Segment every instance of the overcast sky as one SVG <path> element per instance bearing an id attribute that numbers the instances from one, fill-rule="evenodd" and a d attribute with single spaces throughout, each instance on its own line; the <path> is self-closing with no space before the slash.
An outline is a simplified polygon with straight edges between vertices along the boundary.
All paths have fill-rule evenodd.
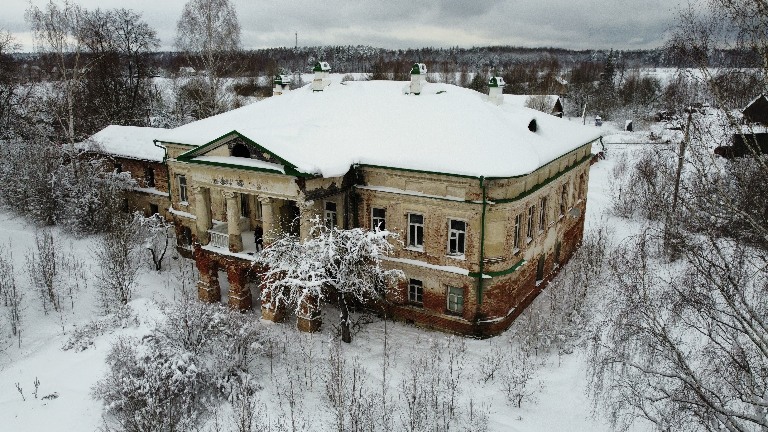
<path id="1" fill-rule="evenodd" d="M 581 49 L 638 49 L 660 47 L 674 18 L 677 0 L 381 0 L 231 0 L 235 5 L 242 28 L 243 48 L 260 48 L 294 46 L 294 32 L 298 32 L 298 45 L 303 46 L 330 45 L 367 45 L 386 48 L 401 48 L 503 45 Z M 139 12 L 157 32 L 164 50 L 172 50 L 176 23 L 186 0 L 76 0 L 75 2 L 88 9 L 125 7 Z M 32 41 L 24 15 L 28 0 L 2 0 L 0 11 L 0 28 L 11 31 L 22 44 L 24 50 L 32 50 Z M 43 6 L 48 0 L 31 0 L 35 5 Z"/>

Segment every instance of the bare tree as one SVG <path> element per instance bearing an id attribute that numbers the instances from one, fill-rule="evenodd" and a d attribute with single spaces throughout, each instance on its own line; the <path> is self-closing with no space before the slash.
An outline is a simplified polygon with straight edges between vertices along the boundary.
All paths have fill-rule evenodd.
<path id="1" fill-rule="evenodd" d="M 54 62 L 58 79 L 55 83 L 57 91 L 53 96 L 55 103 L 60 106 L 60 110 L 55 110 L 54 114 L 67 142 L 74 144 L 79 137 L 76 133 L 75 121 L 76 113 L 76 92 L 81 83 L 84 74 L 83 45 L 78 35 L 83 13 L 82 9 L 77 5 L 66 0 L 60 5 L 50 0 L 43 9 L 31 4 L 26 13 L 26 19 L 30 23 L 39 51 L 49 55 Z"/>
<path id="2" fill-rule="evenodd" d="M 191 79 L 190 85 L 197 89 L 196 93 L 200 106 L 197 112 L 197 117 L 202 118 L 217 114 L 226 110 L 223 76 L 231 71 L 235 64 L 235 55 L 240 49 L 240 37 L 241 29 L 234 6 L 229 0 L 191 0 L 185 5 L 177 25 L 176 47 L 185 53 L 189 62 L 199 71 L 199 75 Z"/>
<path id="3" fill-rule="evenodd" d="M 98 264 L 98 271 L 96 284 L 98 291 L 101 308 L 104 313 L 109 313 L 119 307 L 128 303 L 132 298 L 134 289 L 140 266 L 140 249 L 131 225 L 126 223 L 103 235 L 95 252 L 95 257 Z"/>

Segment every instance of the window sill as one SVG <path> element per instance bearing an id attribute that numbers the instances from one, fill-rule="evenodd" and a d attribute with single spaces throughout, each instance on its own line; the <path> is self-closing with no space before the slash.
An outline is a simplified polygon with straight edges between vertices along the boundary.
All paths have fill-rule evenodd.
<path id="1" fill-rule="evenodd" d="M 406 249 L 405 250 L 422 253 L 424 252 L 424 248 L 422 247 L 408 246 L 404 248 Z"/>
<path id="2" fill-rule="evenodd" d="M 445 310 L 445 315 L 451 316 L 453 317 L 462 318 L 463 316 L 463 311 L 457 311 Z"/>
<path id="3" fill-rule="evenodd" d="M 408 306 L 420 309 L 423 309 L 423 303 L 421 303 L 409 302 Z"/>
<path id="4" fill-rule="evenodd" d="M 466 260 L 465 254 L 447 254 L 446 257 L 449 258 L 456 260 L 462 260 L 462 261 Z"/>
<path id="5" fill-rule="evenodd" d="M 539 235 L 539 236 L 543 234 L 545 231 L 546 230 L 539 230 L 537 235 Z"/>
<path id="6" fill-rule="evenodd" d="M 188 207 L 189 205 L 188 201 L 181 201 L 177 203 L 181 206 Z"/>
<path id="7" fill-rule="evenodd" d="M 512 251 L 513 255 L 515 255 L 519 254 L 521 250 L 518 248 L 514 248 Z"/>
<path id="8" fill-rule="evenodd" d="M 533 239 L 532 237 L 527 237 L 526 240 L 526 245 L 531 243 Z"/>

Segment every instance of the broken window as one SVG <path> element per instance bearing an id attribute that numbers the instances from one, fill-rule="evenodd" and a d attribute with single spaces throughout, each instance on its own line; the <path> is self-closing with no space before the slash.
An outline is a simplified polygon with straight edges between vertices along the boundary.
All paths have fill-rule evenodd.
<path id="1" fill-rule="evenodd" d="M 185 175 L 177 175 L 178 190 L 179 194 L 179 198 L 180 202 L 184 202 L 184 203 L 188 202 L 187 186 L 186 179 Z"/>
<path id="2" fill-rule="evenodd" d="M 411 279 L 409 281 L 409 302 L 416 305 L 423 305 L 423 284 L 421 280 Z"/>
<path id="3" fill-rule="evenodd" d="M 414 248 L 423 249 L 424 223 L 424 219 L 423 215 L 419 214 L 409 214 L 408 217 L 409 230 L 408 231 L 408 246 Z"/>
<path id="4" fill-rule="evenodd" d="M 448 255 L 459 256 L 465 255 L 466 222 L 457 220 L 449 220 L 449 227 Z"/>
<path id="5" fill-rule="evenodd" d="M 324 218 L 326 227 L 330 229 L 331 228 L 337 226 L 337 206 L 335 202 L 327 201 L 325 204 L 325 213 Z"/>
<path id="6" fill-rule="evenodd" d="M 371 224 L 372 229 L 385 230 L 386 228 L 386 210 L 382 208 L 373 208 L 372 211 L 372 226 Z"/>

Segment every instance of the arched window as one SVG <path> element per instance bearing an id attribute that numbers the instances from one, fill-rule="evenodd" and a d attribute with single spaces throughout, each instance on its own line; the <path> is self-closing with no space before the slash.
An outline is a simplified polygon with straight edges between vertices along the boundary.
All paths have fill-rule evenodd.
<path id="1" fill-rule="evenodd" d="M 233 146 L 231 150 L 231 155 L 234 157 L 238 157 L 249 158 L 251 157 L 249 148 L 246 145 L 239 143 Z"/>

